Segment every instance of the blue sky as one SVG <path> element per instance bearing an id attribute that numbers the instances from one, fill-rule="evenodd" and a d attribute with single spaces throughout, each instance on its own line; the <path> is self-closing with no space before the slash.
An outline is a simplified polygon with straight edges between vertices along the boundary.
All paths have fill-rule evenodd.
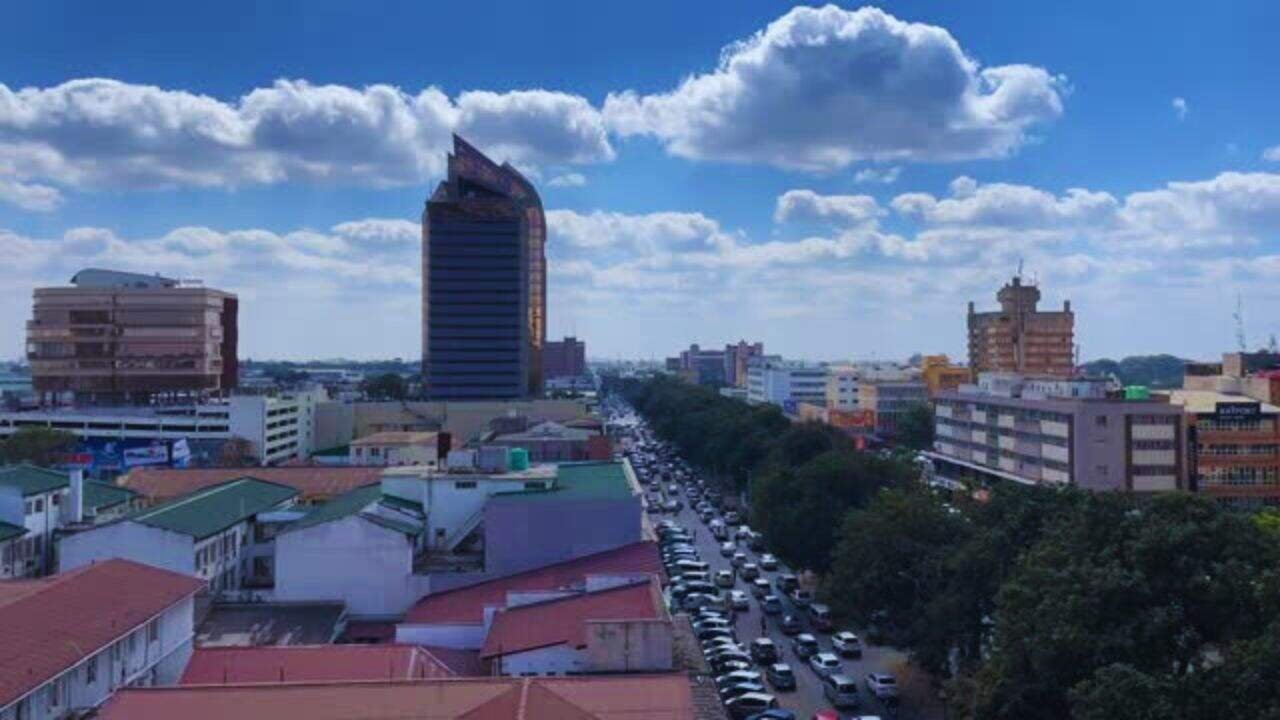
<path id="1" fill-rule="evenodd" d="M 784 355 L 825 359 L 905 356 L 913 351 L 963 353 L 965 301 L 993 304 L 995 289 L 1022 259 L 1052 304 L 1072 299 L 1084 358 L 1165 351 L 1208 358 L 1232 345 L 1231 309 L 1242 296 L 1251 345 L 1277 332 L 1280 266 L 1280 101 L 1273 70 L 1280 65 L 1275 4 L 913 2 L 815 7 L 738 2 L 561 3 L 221 3 L 176 11 L 170 3 L 123 3 L 100 9 L 54 1 L 9 8 L 0 29 L 0 358 L 19 355 L 32 287 L 63 282 L 80 265 L 103 265 L 201 278 L 242 295 L 242 355 L 252 357 L 414 357 L 419 341 L 416 219 L 440 172 L 449 133 L 455 130 L 534 177 L 550 215 L 550 330 L 584 336 L 593 356 L 663 357 L 683 345 L 757 338 Z"/>

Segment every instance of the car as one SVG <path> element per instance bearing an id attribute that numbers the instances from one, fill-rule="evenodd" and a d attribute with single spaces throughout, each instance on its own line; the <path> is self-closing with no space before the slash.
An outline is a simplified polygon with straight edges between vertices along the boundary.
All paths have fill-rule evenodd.
<path id="1" fill-rule="evenodd" d="M 767 688 L 763 685 L 757 682 L 744 682 L 727 687 L 720 690 L 720 696 L 722 700 L 726 701 L 732 698 L 748 693 L 763 693 L 767 692 Z"/>
<path id="2" fill-rule="evenodd" d="M 708 583 L 712 582 L 712 576 L 706 572 L 696 571 L 687 571 L 679 573 L 675 578 L 675 581 L 687 584 L 692 583 Z"/>
<path id="3" fill-rule="evenodd" d="M 750 645 L 750 656 L 757 663 L 763 665 L 768 665 L 777 661 L 779 657 L 778 649 L 771 639 L 762 637 L 752 641 Z"/>
<path id="4" fill-rule="evenodd" d="M 749 654 L 745 653 L 738 649 L 734 648 L 719 648 L 703 655 L 709 663 L 714 666 L 720 663 L 732 661 L 739 661 L 747 664 L 748 668 L 752 666 L 753 662 Z"/>
<path id="5" fill-rule="evenodd" d="M 695 637 L 700 641 L 704 641 L 719 637 L 733 637 L 733 633 L 731 628 L 722 626 L 710 626 L 695 630 Z"/>
<path id="6" fill-rule="evenodd" d="M 711 522 L 715 516 L 715 512 L 713 508 L 708 508 L 703 510 L 699 510 L 698 514 L 701 520 L 705 522 Z"/>
<path id="7" fill-rule="evenodd" d="M 729 570 L 722 570 L 715 573 L 714 582 L 718 587 L 725 588 L 732 588 L 735 584 L 736 580 L 733 572 Z"/>
<path id="8" fill-rule="evenodd" d="M 753 580 L 760 577 L 760 569 L 757 564 L 748 562 L 743 565 L 740 570 L 741 575 L 744 580 Z"/>
<path id="9" fill-rule="evenodd" d="M 733 624 L 724 618 L 718 617 L 707 617 L 693 622 L 692 626 L 695 631 L 700 631 L 707 628 L 717 627 L 729 630 L 733 630 Z"/>
<path id="10" fill-rule="evenodd" d="M 797 720 L 797 716 L 792 711 L 780 708 L 774 708 L 749 716 L 746 720 Z"/>
<path id="11" fill-rule="evenodd" d="M 725 522 L 729 525 L 739 525 L 741 522 L 741 518 L 738 512 L 732 510 L 725 513 Z"/>
<path id="12" fill-rule="evenodd" d="M 825 632 L 830 632 L 833 628 L 831 613 L 829 607 L 824 604 L 813 603 L 808 607 L 808 612 L 813 625 L 817 630 Z"/>
<path id="13" fill-rule="evenodd" d="M 769 666 L 766 670 L 765 675 L 770 685 L 776 690 L 783 691 L 796 689 L 796 678 L 791 666 L 785 663 L 776 663 Z"/>
<path id="14" fill-rule="evenodd" d="M 779 564 L 777 559 L 773 554 L 765 553 L 759 557 L 759 564 L 761 568 L 766 571 L 774 571 L 778 569 Z"/>
<path id="15" fill-rule="evenodd" d="M 764 537 L 762 533 L 758 532 L 753 532 L 748 542 L 748 547 L 752 550 L 758 552 L 764 550 L 765 546 Z"/>
<path id="16" fill-rule="evenodd" d="M 679 604 L 680 608 L 686 611 L 691 611 L 710 606 L 719 606 L 722 602 L 718 595 L 698 592 L 685 594 L 680 600 Z"/>
<path id="17" fill-rule="evenodd" d="M 714 638 L 703 643 L 702 650 L 705 657 L 718 651 L 729 649 L 743 650 L 742 646 L 735 640 L 731 638 Z"/>
<path id="18" fill-rule="evenodd" d="M 737 552 L 737 547 L 732 541 L 726 541 L 720 545 L 719 550 L 721 557 L 730 558 Z"/>
<path id="19" fill-rule="evenodd" d="M 735 532 L 735 539 L 740 541 L 744 540 L 749 542 L 753 538 L 753 533 L 750 527 L 742 524 Z"/>
<path id="20" fill-rule="evenodd" d="M 683 507 L 683 503 L 677 499 L 674 498 L 666 500 L 663 504 L 663 510 L 667 512 L 679 512 Z"/>
<path id="21" fill-rule="evenodd" d="M 764 693 L 748 693 L 728 700 L 724 706 L 733 720 L 744 720 L 749 717 L 769 709 L 778 708 L 778 702 L 774 696 Z"/>
<path id="22" fill-rule="evenodd" d="M 718 660 L 710 663 L 713 672 L 721 674 L 741 670 L 750 670 L 753 666 L 749 661 L 738 659 L 728 659 L 726 660 Z"/>
<path id="23" fill-rule="evenodd" d="M 799 659 L 806 659 L 820 652 L 820 648 L 816 639 L 813 635 L 806 633 L 795 636 L 792 642 L 792 649 Z"/>
<path id="24" fill-rule="evenodd" d="M 710 572 L 710 566 L 705 562 L 690 560 L 679 560 L 674 563 L 678 571 L 689 571 Z"/>
<path id="25" fill-rule="evenodd" d="M 860 700 L 855 679 L 838 672 L 824 676 L 822 683 L 824 696 L 837 708 L 849 708 L 856 707 Z"/>
<path id="26" fill-rule="evenodd" d="M 790 596 L 791 600 L 797 607 L 805 608 L 813 601 L 813 592 L 809 590 L 803 589 L 797 587 L 791 591 Z"/>
<path id="27" fill-rule="evenodd" d="M 741 552 L 735 552 L 729 561 L 731 565 L 736 568 L 740 568 L 747 563 L 747 556 Z"/>
<path id="28" fill-rule="evenodd" d="M 651 514 L 659 514 L 663 511 L 661 506 L 655 503 L 648 503 L 645 509 L 646 513 Z"/>
<path id="29" fill-rule="evenodd" d="M 783 608 L 780 597 L 772 594 L 768 594 L 761 599 L 761 607 L 763 612 L 767 615 L 773 615 L 780 614 Z"/>
<path id="30" fill-rule="evenodd" d="M 842 668 L 839 658 L 830 653 L 820 652 L 809 657 L 809 663 L 812 670 L 821 677 L 824 677 L 841 672 Z"/>
<path id="31" fill-rule="evenodd" d="M 834 649 L 842 656 L 860 658 L 863 653 L 863 646 L 861 640 L 854 633 L 847 631 L 841 631 L 836 633 L 832 637 L 832 644 Z"/>
<path id="32" fill-rule="evenodd" d="M 746 682 L 760 682 L 762 676 L 759 672 L 752 670 L 730 672 L 715 678 L 717 690 L 736 684 Z"/>
<path id="33" fill-rule="evenodd" d="M 737 590 L 733 590 L 728 593 L 728 604 L 735 610 L 745 610 L 749 609 L 749 597 L 745 592 Z"/>
<path id="34" fill-rule="evenodd" d="M 898 687 L 894 676 L 884 673 L 871 672 L 866 675 L 865 683 L 867 687 L 872 694 L 879 699 L 894 698 L 898 697 Z"/>
<path id="35" fill-rule="evenodd" d="M 777 576 L 775 580 L 775 585 L 780 592 L 784 594 L 788 594 L 793 590 L 798 587 L 798 578 L 793 574 L 785 573 Z"/>
<path id="36" fill-rule="evenodd" d="M 800 620 L 796 615 L 788 614 L 782 617 L 779 624 L 784 635 L 793 636 L 799 633 L 802 629 L 802 624 Z"/>
<path id="37" fill-rule="evenodd" d="M 771 588 L 766 580 L 759 578 L 747 584 L 753 596 L 761 598 L 771 593 Z"/>

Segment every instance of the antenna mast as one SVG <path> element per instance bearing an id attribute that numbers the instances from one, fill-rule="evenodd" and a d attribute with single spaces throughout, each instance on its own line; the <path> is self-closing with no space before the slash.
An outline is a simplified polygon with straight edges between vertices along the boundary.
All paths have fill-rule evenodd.
<path id="1" fill-rule="evenodd" d="M 1242 296 L 1238 293 L 1235 311 L 1233 314 L 1233 319 L 1235 323 L 1235 328 L 1236 340 L 1238 348 L 1241 352 L 1247 352 L 1247 345 L 1244 325 L 1243 306 Z"/>

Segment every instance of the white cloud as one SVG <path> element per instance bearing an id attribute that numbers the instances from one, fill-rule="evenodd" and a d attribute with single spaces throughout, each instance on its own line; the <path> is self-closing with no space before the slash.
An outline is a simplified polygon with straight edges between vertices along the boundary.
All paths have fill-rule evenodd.
<path id="1" fill-rule="evenodd" d="M 713 244 L 723 236 L 719 224 L 701 213 L 661 212 L 639 215 L 599 211 L 584 214 L 567 210 L 549 210 L 547 214 L 548 231 L 552 245 L 561 240 L 576 248 L 597 248 L 625 246 L 651 252 L 699 244 Z"/>
<path id="2" fill-rule="evenodd" d="M 580 187 L 585 185 L 587 181 L 584 175 L 580 173 L 569 173 L 553 177 L 547 184 L 552 187 Z"/>
<path id="3" fill-rule="evenodd" d="M 1207 180 L 1188 182 L 1171 182 L 1161 189 L 1129 194 L 1120 213 L 1130 232 L 1161 246 L 1168 247 L 1254 243 L 1280 236 L 1280 174 L 1225 172 Z"/>
<path id="4" fill-rule="evenodd" d="M 646 96 L 630 91 L 608 95 L 603 113 L 610 128 L 621 135 L 653 135 L 663 142 L 669 152 L 686 158 L 767 163 L 787 168 L 831 171 L 861 160 L 943 161 L 1007 156 L 1025 143 L 1029 127 L 1061 116 L 1065 82 L 1042 68 L 1023 64 L 981 68 L 944 28 L 902 21 L 872 7 L 849 11 L 830 5 L 820 8 L 801 7 L 793 9 L 751 37 L 726 47 L 715 71 L 690 77 L 670 92 Z"/>
<path id="5" fill-rule="evenodd" d="M 452 132 L 462 132 L 497 159 L 520 164 L 605 162 L 614 157 L 600 113 L 581 97 L 543 90 L 462 93 L 455 102 L 433 86 L 414 94 L 383 83 L 357 88 L 335 85 L 313 85 L 303 80 L 281 80 L 229 102 L 184 91 L 98 78 L 72 80 L 53 87 L 12 89 L 0 83 L 0 175 L 21 183 L 40 181 L 67 187 L 147 188 L 184 186 L 227 187 L 295 181 L 344 183 L 377 187 L 417 183 L 441 172 Z M 49 204 L 48 195 L 33 201 L 28 186 L 26 204 Z"/>
<path id="6" fill-rule="evenodd" d="M 403 220 L 368 218 L 363 220 L 344 222 L 332 227 L 332 231 L 339 236 L 361 244 L 366 243 L 378 245 L 387 244 L 418 244 L 421 240 L 421 223 Z"/>
<path id="7" fill-rule="evenodd" d="M 63 203 L 63 195 L 55 188 L 44 185 L 22 182 L 0 176 L 0 202 L 8 203 L 25 210 L 37 212 L 49 212 L 55 210 Z"/>
<path id="8" fill-rule="evenodd" d="M 801 222 L 824 222 L 843 226 L 874 225 L 879 217 L 885 214 L 873 197 L 865 195 L 820 195 L 811 190 L 802 189 L 788 191 L 777 198 L 773 221 L 780 224 L 788 221 Z"/>
<path id="9" fill-rule="evenodd" d="M 917 218 L 928 225 L 1000 226 L 1010 228 L 1058 228 L 1066 226 L 1088 226 L 1104 223 L 1114 215 L 1118 202 L 1108 193 L 1076 188 L 1068 189 L 1062 197 L 1031 186 L 1001 183 L 980 184 L 971 178 L 962 176 L 950 183 L 950 197 L 940 199 L 926 193 L 905 193 L 894 198 L 890 205 L 899 213 Z"/>
<path id="10" fill-rule="evenodd" d="M 1189 111 L 1189 106 L 1186 100 L 1181 97 L 1176 97 L 1171 100 L 1171 105 L 1178 120 L 1184 120 Z"/>
<path id="11" fill-rule="evenodd" d="M 1262 158 L 1267 161 L 1276 162 L 1280 162 L 1280 144 L 1266 149 L 1262 152 Z"/>
<path id="12" fill-rule="evenodd" d="M 855 182 L 860 183 L 870 183 L 891 184 L 897 181 L 901 174 L 901 167 L 896 166 L 881 169 L 877 168 L 865 168 L 855 173 L 854 178 Z"/>

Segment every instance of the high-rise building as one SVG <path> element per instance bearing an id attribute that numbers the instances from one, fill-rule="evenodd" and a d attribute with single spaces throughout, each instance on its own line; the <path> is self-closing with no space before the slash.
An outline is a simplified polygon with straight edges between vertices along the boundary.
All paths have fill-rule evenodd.
<path id="1" fill-rule="evenodd" d="M 33 294 L 33 319 L 28 323 L 27 346 L 34 390 L 45 398 L 73 394 L 77 402 L 98 403 L 147 402 L 158 395 L 197 396 L 237 387 L 238 300 L 234 294 L 164 277 L 99 269 L 84 269 L 71 278 L 71 287 L 37 288 Z"/>
<path id="2" fill-rule="evenodd" d="M 422 225 L 423 378 L 427 397 L 434 400 L 502 399 L 528 397 L 541 392 L 546 325 L 545 214 L 534 186 L 509 164 L 498 165 L 456 135 L 453 152 L 448 157 L 448 173 L 427 202 Z"/>
<path id="3" fill-rule="evenodd" d="M 562 341 L 550 341 L 546 343 L 543 355 L 544 361 L 544 375 L 547 379 L 567 377 L 577 377 L 586 374 L 585 343 L 575 337 L 567 336 Z"/>
<path id="4" fill-rule="evenodd" d="M 736 344 L 726 345 L 724 356 L 724 381 L 726 385 L 734 387 L 745 388 L 747 381 L 747 369 L 748 361 L 753 357 L 763 356 L 764 351 L 762 342 L 751 343 L 741 340 Z"/>
<path id="5" fill-rule="evenodd" d="M 975 378 L 980 372 L 1014 372 L 1034 375 L 1069 376 L 1074 373 L 1074 318 L 1069 301 L 1065 301 L 1061 311 L 1041 311 L 1036 308 L 1042 294 L 1035 285 L 1022 285 L 1021 277 L 1015 276 L 1010 283 L 1001 288 L 997 295 L 1001 307 L 999 311 L 978 313 L 970 301 L 968 309 L 968 332 L 969 366 Z"/>

